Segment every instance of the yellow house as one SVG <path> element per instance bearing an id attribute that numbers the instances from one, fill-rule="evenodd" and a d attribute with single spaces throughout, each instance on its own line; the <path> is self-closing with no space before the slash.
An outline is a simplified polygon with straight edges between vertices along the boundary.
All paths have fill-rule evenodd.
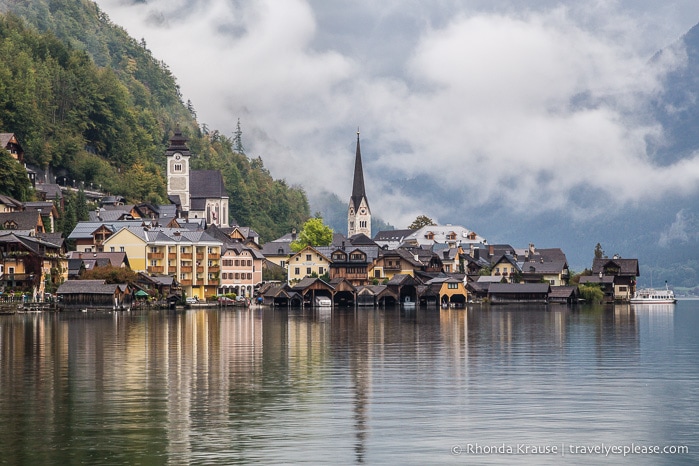
<path id="1" fill-rule="evenodd" d="M 288 266 L 288 283 L 295 283 L 306 277 L 309 277 L 315 274 L 320 277 L 329 271 L 331 260 L 311 246 L 307 246 L 297 253 L 292 255 L 289 259 Z"/>
<path id="2" fill-rule="evenodd" d="M 126 252 L 131 269 L 137 272 L 146 272 L 146 259 L 147 243 L 143 227 L 132 228 L 124 227 L 103 241 L 102 245 L 104 252 Z"/>
<path id="3" fill-rule="evenodd" d="M 408 250 L 400 249 L 384 250 L 380 251 L 378 256 L 370 267 L 368 272 L 370 280 L 375 279 L 380 281 L 389 280 L 396 275 L 407 275 L 414 276 L 415 269 L 419 270 L 423 265 L 417 256 Z"/>
<path id="4" fill-rule="evenodd" d="M 500 277 L 507 282 L 512 283 L 512 279 L 513 275 L 520 273 L 521 271 L 514 258 L 508 254 L 504 254 L 496 261 L 495 261 L 491 267 L 491 276 Z"/>

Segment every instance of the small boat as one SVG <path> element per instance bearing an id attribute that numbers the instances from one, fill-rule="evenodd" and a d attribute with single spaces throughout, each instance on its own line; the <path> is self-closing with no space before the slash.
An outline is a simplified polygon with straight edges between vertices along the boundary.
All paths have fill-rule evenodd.
<path id="1" fill-rule="evenodd" d="M 630 304 L 673 304 L 677 301 L 674 295 L 674 291 L 669 289 L 666 282 L 665 289 L 660 289 L 648 288 L 637 290 L 634 296 L 630 300 Z"/>
<path id="2" fill-rule="evenodd" d="M 321 296 L 317 296 L 316 298 L 315 296 L 315 305 L 319 307 L 329 307 L 333 304 L 330 298 Z"/>

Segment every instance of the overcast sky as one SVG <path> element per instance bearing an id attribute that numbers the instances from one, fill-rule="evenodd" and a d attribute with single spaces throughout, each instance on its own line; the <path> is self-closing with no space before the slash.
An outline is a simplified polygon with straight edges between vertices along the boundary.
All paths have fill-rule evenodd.
<path id="1" fill-rule="evenodd" d="M 247 155 L 261 156 L 274 177 L 303 186 L 310 195 L 325 188 L 349 200 L 356 133 L 360 127 L 367 190 L 373 213 L 402 229 L 420 213 L 439 221 L 466 224 L 436 205 L 423 205 L 391 187 L 395 178 L 419 179 L 425 172 L 439 180 L 443 189 L 468 202 L 504 204 L 517 211 L 560 211 L 574 219 L 596 214 L 595 207 L 575 205 L 576 192 L 591 192 L 621 207 L 661 197 L 670 190 L 695 194 L 699 183 L 699 163 L 692 159 L 659 169 L 645 154 L 645 139 L 662 137 L 661 129 L 643 110 L 648 97 L 660 91 L 658 78 L 667 70 L 684 64 L 682 49 L 653 69 L 647 59 L 656 51 L 676 41 L 699 20 L 699 4 L 696 0 L 500 1 L 427 1 L 361 0 L 350 2 L 287 0 L 97 0 L 98 6 L 139 41 L 143 37 L 155 57 L 166 62 L 178 81 L 185 101 L 192 100 L 200 122 L 231 137 L 240 118 Z"/>

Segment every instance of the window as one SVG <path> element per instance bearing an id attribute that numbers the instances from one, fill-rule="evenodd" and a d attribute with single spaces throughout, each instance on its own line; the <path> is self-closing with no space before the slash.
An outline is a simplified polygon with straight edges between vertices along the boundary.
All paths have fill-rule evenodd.
<path id="1" fill-rule="evenodd" d="M 240 262 L 237 258 L 234 262 L 234 264 L 237 268 L 240 264 Z"/>
<path id="2" fill-rule="evenodd" d="M 115 252 L 115 247 L 113 246 L 110 247 L 110 252 Z"/>
<path id="3" fill-rule="evenodd" d="M 125 252 L 125 248 L 124 246 L 120 246 L 120 252 Z"/>
<path id="4" fill-rule="evenodd" d="M 150 265 L 154 267 L 155 266 L 157 266 L 157 260 L 151 260 L 150 263 Z"/>
<path id="5" fill-rule="evenodd" d="M 300 269 L 299 267 L 295 267 L 295 275 L 299 275 L 300 273 Z"/>
<path id="6" fill-rule="evenodd" d="M 306 254 L 306 261 L 309 262 L 312 260 L 312 255 L 310 254 Z"/>
<path id="7" fill-rule="evenodd" d="M 324 273 L 324 269 L 323 267 L 319 267 L 319 271 L 318 273 L 319 275 L 323 275 Z"/>
<path id="8" fill-rule="evenodd" d="M 307 275 L 311 275 L 312 273 L 312 269 L 311 267 L 307 267 L 306 273 Z"/>
<path id="9" fill-rule="evenodd" d="M 156 253 L 158 252 L 158 248 L 156 247 L 150 247 L 150 252 L 152 253 Z"/>
<path id="10" fill-rule="evenodd" d="M 250 280 L 252 280 L 252 273 L 248 273 L 247 275 L 247 279 Z"/>
<path id="11" fill-rule="evenodd" d="M 92 248 L 91 247 L 87 247 L 86 249 L 85 247 L 85 252 L 92 252 Z"/>
<path id="12" fill-rule="evenodd" d="M 458 283 L 448 283 L 448 289 L 458 289 Z"/>
<path id="13" fill-rule="evenodd" d="M 235 273 L 235 278 L 236 280 L 240 279 L 240 273 Z"/>
<path id="14" fill-rule="evenodd" d="M 182 164 L 178 163 L 177 162 L 174 166 L 174 171 L 178 172 L 182 171 Z"/>
<path id="15" fill-rule="evenodd" d="M 445 271 L 446 273 L 450 273 L 450 270 L 451 268 L 449 264 L 446 264 L 445 267 Z"/>
<path id="16" fill-rule="evenodd" d="M 247 260 L 247 266 L 250 267 L 252 266 L 252 260 Z"/>

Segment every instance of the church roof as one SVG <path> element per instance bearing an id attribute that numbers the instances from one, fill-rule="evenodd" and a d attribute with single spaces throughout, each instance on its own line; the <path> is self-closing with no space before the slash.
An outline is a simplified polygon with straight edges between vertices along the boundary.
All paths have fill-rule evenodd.
<path id="1" fill-rule="evenodd" d="M 205 199 L 212 198 L 228 198 L 221 172 L 217 170 L 192 170 L 190 173 L 190 199 L 201 198 Z"/>

